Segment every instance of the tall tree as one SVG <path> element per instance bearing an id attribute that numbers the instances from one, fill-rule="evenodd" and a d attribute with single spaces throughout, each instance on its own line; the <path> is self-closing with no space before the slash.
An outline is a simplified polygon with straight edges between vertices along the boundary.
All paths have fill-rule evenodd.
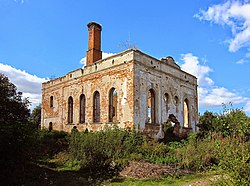
<path id="1" fill-rule="evenodd" d="M 38 106 L 33 109 L 30 117 L 30 120 L 36 127 L 38 130 L 41 126 L 41 104 L 38 105 Z"/>
<path id="2" fill-rule="evenodd" d="M 25 161 L 29 160 L 31 156 L 31 148 L 35 138 L 35 127 L 29 121 L 30 112 L 28 107 L 30 103 L 27 98 L 22 98 L 22 93 L 17 91 L 16 86 L 12 83 L 9 80 L 4 74 L 0 74 L 0 179 L 4 184 L 3 180 L 10 179 L 16 176 L 9 176 L 14 174 L 12 173 L 20 169 Z"/>
<path id="3" fill-rule="evenodd" d="M 15 85 L 9 81 L 8 77 L 3 74 L 0 74 L 0 121 L 2 126 L 5 125 L 10 125 L 16 122 L 26 122 L 30 114 L 28 107 L 30 103 L 27 98 L 22 99 L 22 92 L 17 92 L 17 89 Z"/>

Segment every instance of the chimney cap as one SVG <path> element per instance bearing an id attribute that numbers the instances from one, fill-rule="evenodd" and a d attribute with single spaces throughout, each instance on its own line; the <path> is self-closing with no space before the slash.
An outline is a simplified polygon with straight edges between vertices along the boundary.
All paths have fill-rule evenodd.
<path id="1" fill-rule="evenodd" d="M 100 29 L 100 32 L 102 30 L 102 26 L 98 23 L 94 22 L 89 22 L 87 25 L 88 29 L 93 28 L 91 27 L 95 27 L 99 29 Z"/>

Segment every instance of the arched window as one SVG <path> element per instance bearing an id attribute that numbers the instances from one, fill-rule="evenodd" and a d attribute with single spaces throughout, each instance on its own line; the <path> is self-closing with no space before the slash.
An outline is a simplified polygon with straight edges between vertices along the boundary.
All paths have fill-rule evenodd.
<path id="1" fill-rule="evenodd" d="M 174 98 L 174 103 L 176 107 L 176 116 L 178 114 L 179 100 L 179 99 L 176 95 Z"/>
<path id="2" fill-rule="evenodd" d="M 70 96 L 68 99 L 68 122 L 69 124 L 73 123 L 73 98 Z"/>
<path id="3" fill-rule="evenodd" d="M 93 122 L 100 122 L 100 95 L 98 91 L 95 91 L 94 95 L 93 96 Z"/>
<path id="4" fill-rule="evenodd" d="M 147 109 L 148 113 L 147 114 L 148 118 L 147 123 L 155 124 L 155 94 L 153 89 L 151 89 L 148 91 L 147 98 Z"/>
<path id="5" fill-rule="evenodd" d="M 189 100 L 185 99 L 183 105 L 183 109 L 184 123 L 184 127 L 188 128 L 189 126 L 190 128 L 189 121 L 189 112 L 188 101 Z"/>
<path id="6" fill-rule="evenodd" d="M 170 94 L 166 93 L 164 95 L 164 100 L 166 108 L 166 116 L 168 117 L 169 103 L 170 100 L 169 95 Z"/>
<path id="7" fill-rule="evenodd" d="M 53 130 L 53 126 L 51 121 L 49 124 L 49 126 L 48 130 L 51 131 Z"/>
<path id="8" fill-rule="evenodd" d="M 115 88 L 112 88 L 109 93 L 109 113 L 108 111 L 109 115 L 109 122 L 117 122 L 117 93 Z"/>
<path id="9" fill-rule="evenodd" d="M 80 99 L 80 123 L 85 123 L 85 113 L 86 103 L 86 99 L 84 94 L 81 94 Z"/>
<path id="10" fill-rule="evenodd" d="M 50 107 L 53 107 L 53 96 L 50 96 Z"/>

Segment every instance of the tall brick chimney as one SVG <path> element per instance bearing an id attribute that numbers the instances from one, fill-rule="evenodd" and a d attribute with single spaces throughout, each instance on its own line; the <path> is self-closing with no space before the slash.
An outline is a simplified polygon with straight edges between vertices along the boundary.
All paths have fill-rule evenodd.
<path id="1" fill-rule="evenodd" d="M 87 67 L 88 65 L 92 65 L 95 62 L 101 59 L 102 59 L 101 42 L 101 35 L 102 27 L 100 24 L 93 22 L 91 22 L 87 24 L 88 30 L 88 47 L 86 63 Z"/>

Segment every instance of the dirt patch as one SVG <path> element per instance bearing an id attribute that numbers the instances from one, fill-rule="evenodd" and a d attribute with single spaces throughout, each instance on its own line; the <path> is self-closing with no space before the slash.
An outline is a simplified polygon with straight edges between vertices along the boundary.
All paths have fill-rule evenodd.
<path id="1" fill-rule="evenodd" d="M 194 172 L 190 170 L 188 170 L 180 169 L 174 165 L 169 165 L 153 164 L 148 162 L 142 161 L 131 161 L 128 166 L 123 169 L 120 173 L 120 176 L 126 178 L 137 178 L 141 179 L 150 178 L 158 178 L 162 176 L 175 175 L 179 175 L 190 174 Z"/>

